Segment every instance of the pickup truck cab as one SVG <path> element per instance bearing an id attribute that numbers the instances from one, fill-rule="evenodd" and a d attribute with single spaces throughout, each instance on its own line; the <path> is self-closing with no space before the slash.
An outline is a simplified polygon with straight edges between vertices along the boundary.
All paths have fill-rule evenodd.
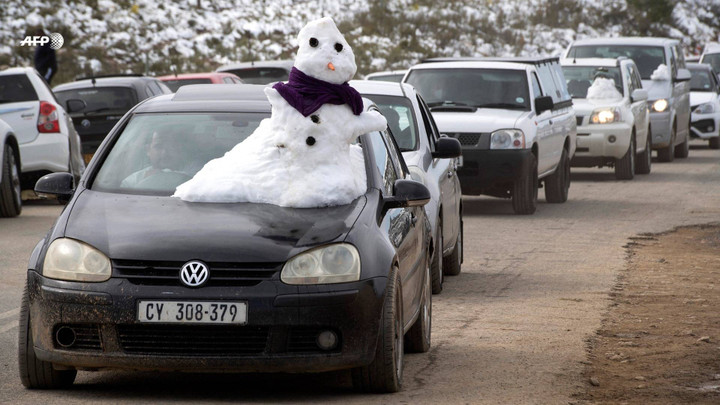
<path id="1" fill-rule="evenodd" d="M 415 86 L 426 101 L 441 132 L 458 139 L 463 147 L 463 164 L 458 173 L 463 193 L 475 195 L 483 194 L 512 200 L 513 210 L 519 214 L 532 214 L 536 211 L 539 184 L 544 182 L 546 201 L 553 203 L 561 203 L 567 200 L 570 183 L 570 162 L 576 149 L 576 121 L 571 99 L 557 58 L 463 59 L 443 59 L 428 60 L 411 68 L 403 80 Z"/>

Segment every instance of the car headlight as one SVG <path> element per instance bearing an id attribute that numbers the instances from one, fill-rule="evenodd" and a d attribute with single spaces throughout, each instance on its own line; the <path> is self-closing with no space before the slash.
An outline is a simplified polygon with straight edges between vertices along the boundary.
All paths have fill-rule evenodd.
<path id="1" fill-rule="evenodd" d="M 707 114 L 714 113 L 715 111 L 715 107 L 714 103 L 703 103 L 698 106 L 694 111 L 696 113 L 703 114 Z"/>
<path id="2" fill-rule="evenodd" d="M 325 284 L 359 281 L 361 266 L 359 254 L 356 248 L 352 245 L 344 243 L 338 243 L 315 249 L 302 253 L 290 259 L 284 266 L 281 273 L 281 280 L 287 284 Z"/>
<path id="3" fill-rule="evenodd" d="M 665 99 L 661 99 L 654 101 L 651 105 L 651 110 L 655 112 L 664 112 L 668 107 L 668 101 Z"/>
<path id="4" fill-rule="evenodd" d="M 503 129 L 494 132 L 491 134 L 490 149 L 525 149 L 525 138 L 524 134 L 521 130 L 511 129 Z"/>
<path id="5" fill-rule="evenodd" d="M 97 282 L 107 281 L 111 275 L 111 266 L 109 258 L 98 250 L 86 244 L 72 239 L 64 238 L 60 238 L 53 241 L 50 245 L 44 260 L 43 269 L 43 275 L 49 278 L 74 281 Z"/>
<path id="6" fill-rule="evenodd" d="M 592 124 L 607 124 L 617 122 L 621 120 L 621 114 L 619 109 L 615 107 L 616 108 L 602 108 L 594 110 L 591 115 L 589 122 Z"/>

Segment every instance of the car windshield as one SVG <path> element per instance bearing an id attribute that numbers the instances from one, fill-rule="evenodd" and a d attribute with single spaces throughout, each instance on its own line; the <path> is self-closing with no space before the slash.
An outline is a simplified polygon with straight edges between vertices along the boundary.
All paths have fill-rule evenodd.
<path id="1" fill-rule="evenodd" d="M 530 110 L 530 106 L 526 72 L 522 70 L 462 68 L 458 69 L 419 69 L 411 71 L 408 76 L 407 82 L 415 86 L 431 108 L 440 106 L 447 107 L 455 106 L 460 107 L 465 106 L 481 108 L 489 108 Z"/>
<path id="2" fill-rule="evenodd" d="M 619 93 L 623 95 L 623 85 L 621 77 L 620 69 L 616 67 L 575 66 L 563 66 L 563 71 L 567 84 L 568 90 L 572 98 L 586 98 L 588 90 L 596 78 L 606 78 L 611 79 L 615 82 L 615 86 Z"/>
<path id="3" fill-rule="evenodd" d="M 711 65 L 713 69 L 716 73 L 720 74 L 720 53 L 716 53 L 712 54 L 705 54 L 700 62 L 701 63 L 707 64 Z"/>
<path id="4" fill-rule="evenodd" d="M 403 77 L 404 77 L 404 73 L 400 73 L 396 74 L 386 74 L 369 77 L 368 76 L 367 80 L 378 81 L 385 81 L 399 83 L 401 82 Z"/>
<path id="5" fill-rule="evenodd" d="M 584 45 L 572 47 L 569 52 L 567 58 L 571 59 L 592 58 L 609 58 L 626 57 L 632 59 L 636 64 L 643 80 L 650 80 L 652 74 L 660 64 L 665 64 L 665 55 L 664 48 L 659 46 L 625 45 Z"/>
<path id="6" fill-rule="evenodd" d="M 172 195 L 177 186 L 192 178 L 208 161 L 222 156 L 253 133 L 263 119 L 269 117 L 270 113 L 168 113 L 164 114 L 136 114 L 125 127 L 100 167 L 91 188 L 98 191 L 151 195 Z"/>
<path id="7" fill-rule="evenodd" d="M 226 72 L 232 73 L 238 76 L 247 84 L 268 84 L 280 81 L 288 81 L 289 73 L 285 68 L 263 67 L 258 67 L 256 68 L 232 69 L 226 71 Z"/>
<path id="8" fill-rule="evenodd" d="M 199 78 L 195 79 L 179 79 L 163 80 L 164 84 L 168 86 L 171 91 L 175 92 L 181 87 L 186 85 L 197 84 L 210 84 L 212 83 L 211 79 L 207 78 Z"/>
<path id="9" fill-rule="evenodd" d="M 133 90 L 125 87 L 90 87 L 92 88 L 71 89 L 67 90 L 55 91 L 55 95 L 62 105 L 67 109 L 67 101 L 73 99 L 84 101 L 86 105 L 84 109 L 80 110 L 74 109 L 72 113 L 81 113 L 86 114 L 111 112 L 115 114 L 120 113 L 124 113 L 131 109 L 137 102 Z"/>
<path id="10" fill-rule="evenodd" d="M 408 151 L 416 149 L 418 136 L 416 118 L 410 100 L 404 97 L 377 95 L 365 95 L 373 101 L 378 107 L 387 120 L 388 125 L 397 144 L 401 151 Z"/>
<path id="11" fill-rule="evenodd" d="M 710 77 L 711 71 L 704 69 L 690 69 L 691 74 L 690 89 L 691 91 L 704 92 L 714 92 L 713 85 Z"/>

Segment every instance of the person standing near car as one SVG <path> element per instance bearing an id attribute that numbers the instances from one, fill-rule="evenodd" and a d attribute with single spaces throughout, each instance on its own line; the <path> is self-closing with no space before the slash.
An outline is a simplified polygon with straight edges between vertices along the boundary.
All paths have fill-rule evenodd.
<path id="1" fill-rule="evenodd" d="M 56 57 L 56 52 L 51 46 L 50 42 L 47 42 L 36 48 L 34 56 L 34 62 L 35 68 L 46 81 L 50 85 L 52 79 L 57 72 L 58 67 Z M 36 36 L 46 36 L 44 30 L 38 29 Z"/>

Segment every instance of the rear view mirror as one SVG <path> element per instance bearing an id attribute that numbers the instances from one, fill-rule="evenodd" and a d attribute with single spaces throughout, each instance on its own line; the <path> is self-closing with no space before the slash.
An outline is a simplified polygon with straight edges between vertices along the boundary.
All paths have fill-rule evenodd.
<path id="1" fill-rule="evenodd" d="M 71 173 L 63 172 L 58 172 L 46 175 L 40 178 L 35 185 L 34 191 L 39 194 L 44 194 L 55 195 L 61 201 L 68 201 L 72 196 L 74 191 L 73 188 L 73 177 Z"/>
<path id="2" fill-rule="evenodd" d="M 66 109 L 68 113 L 71 113 L 80 111 L 84 110 L 87 106 L 84 100 L 76 99 L 70 99 L 66 101 Z"/>
<path id="3" fill-rule="evenodd" d="M 432 158 L 455 158 L 461 156 L 462 152 L 461 144 L 457 139 L 448 137 L 440 137 L 435 145 L 435 150 L 432 154 Z"/>
<path id="4" fill-rule="evenodd" d="M 647 90 L 641 89 L 636 89 L 632 92 L 631 96 L 631 100 L 632 102 L 641 101 L 646 101 L 648 98 L 648 94 Z"/>
<path id="5" fill-rule="evenodd" d="M 535 106 L 536 114 L 540 114 L 545 111 L 552 110 L 554 106 L 554 103 L 551 96 L 542 96 L 535 98 Z"/>
<path id="6" fill-rule="evenodd" d="M 691 74 L 689 70 L 685 69 L 678 69 L 678 71 L 674 80 L 676 82 L 682 82 L 691 80 Z"/>
<path id="7" fill-rule="evenodd" d="M 426 204 L 430 201 L 431 197 L 430 193 L 426 186 L 416 181 L 411 180 L 397 179 L 394 184 L 394 196 L 385 199 L 385 208 L 402 208 L 407 207 L 422 206 Z"/>

